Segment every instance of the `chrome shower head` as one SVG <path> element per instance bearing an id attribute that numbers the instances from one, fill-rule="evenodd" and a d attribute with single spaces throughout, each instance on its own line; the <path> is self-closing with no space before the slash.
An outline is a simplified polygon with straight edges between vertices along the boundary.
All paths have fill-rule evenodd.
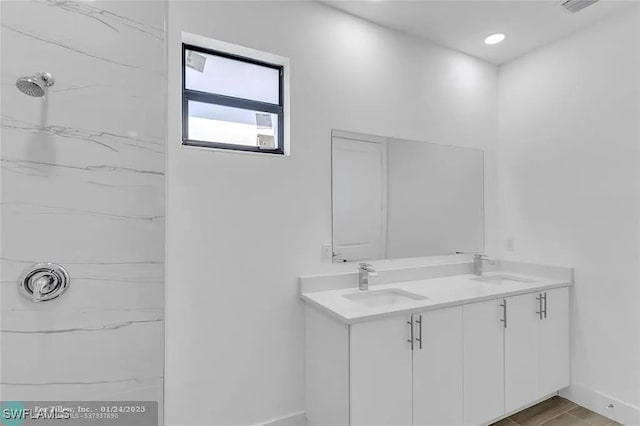
<path id="1" fill-rule="evenodd" d="M 16 85 L 21 92 L 30 96 L 39 97 L 45 97 L 47 91 L 46 89 L 54 85 L 55 81 L 53 77 L 50 73 L 42 72 L 36 74 L 33 76 L 17 78 Z"/>

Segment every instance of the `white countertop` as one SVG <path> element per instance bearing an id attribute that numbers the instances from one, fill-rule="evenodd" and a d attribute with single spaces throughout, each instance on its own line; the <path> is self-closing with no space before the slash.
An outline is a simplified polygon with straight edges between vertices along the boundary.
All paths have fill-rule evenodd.
<path id="1" fill-rule="evenodd" d="M 329 314 L 348 324 L 358 322 L 405 313 L 425 311 L 429 310 L 534 292 L 573 285 L 570 280 L 555 278 L 547 278 L 504 271 L 494 271 L 484 276 L 501 275 L 507 275 L 531 280 L 535 282 L 505 282 L 500 284 L 475 281 L 476 276 L 471 274 L 442 277 L 369 286 L 369 291 L 392 289 L 398 289 L 426 297 L 428 299 L 413 300 L 389 306 L 368 307 L 344 297 L 344 295 L 362 292 L 356 288 L 332 290 L 302 293 L 301 297 L 306 302 L 312 304 Z"/>

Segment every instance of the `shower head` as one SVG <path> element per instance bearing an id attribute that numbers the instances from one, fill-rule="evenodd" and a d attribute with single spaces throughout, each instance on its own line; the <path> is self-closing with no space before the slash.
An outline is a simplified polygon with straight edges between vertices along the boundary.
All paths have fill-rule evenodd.
<path id="1" fill-rule="evenodd" d="M 30 96 L 39 97 L 45 97 L 47 88 L 53 86 L 55 82 L 53 77 L 50 73 L 43 72 L 27 77 L 21 77 L 17 79 L 16 84 L 17 87 L 21 92 Z"/>

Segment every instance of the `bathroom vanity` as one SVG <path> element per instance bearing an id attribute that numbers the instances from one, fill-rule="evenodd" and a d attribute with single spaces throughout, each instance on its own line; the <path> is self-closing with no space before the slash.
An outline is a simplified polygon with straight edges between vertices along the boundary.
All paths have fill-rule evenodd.
<path id="1" fill-rule="evenodd" d="M 306 413 L 310 426 L 474 426 L 490 423 L 549 397 L 569 384 L 569 290 L 573 280 L 572 269 L 498 261 L 488 273 L 482 274 L 486 256 L 444 256 L 438 260 L 433 256 L 484 251 L 484 152 L 475 149 L 333 130 L 332 137 L 332 249 L 334 262 L 353 261 L 351 273 L 300 278 L 301 296 L 305 302 Z M 376 266 L 406 264 L 409 258 L 421 257 L 431 265 L 376 271 Z M 375 265 L 357 262 L 374 259 Z"/>
<path id="2" fill-rule="evenodd" d="M 455 264 L 382 271 L 366 291 L 358 290 L 355 273 L 301 278 L 301 296 L 305 302 L 306 411 L 310 426 L 342 426 L 479 425 L 489 423 L 548 397 L 569 384 L 569 295 L 573 271 L 568 268 L 547 267 L 499 261 L 494 270 L 479 277 L 471 273 L 471 261 L 462 261 Z"/>

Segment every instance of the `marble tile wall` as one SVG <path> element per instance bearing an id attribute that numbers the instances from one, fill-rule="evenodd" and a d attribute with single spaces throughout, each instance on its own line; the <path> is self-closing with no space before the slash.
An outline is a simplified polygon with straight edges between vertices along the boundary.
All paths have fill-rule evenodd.
<path id="1" fill-rule="evenodd" d="M 1 1 L 1 183 L 0 398 L 6 400 L 152 400 L 163 401 L 164 275 L 165 101 L 166 97 L 165 26 L 166 3 L 159 1 L 33 1 Z M 16 280 L 21 271 L 34 262 L 52 261 L 66 266 L 72 279 L 69 291 L 57 300 L 36 304 L 18 294 Z M 15 88 L 15 78 L 41 71 L 51 72 L 57 80 L 45 101 L 22 94 Z"/>

